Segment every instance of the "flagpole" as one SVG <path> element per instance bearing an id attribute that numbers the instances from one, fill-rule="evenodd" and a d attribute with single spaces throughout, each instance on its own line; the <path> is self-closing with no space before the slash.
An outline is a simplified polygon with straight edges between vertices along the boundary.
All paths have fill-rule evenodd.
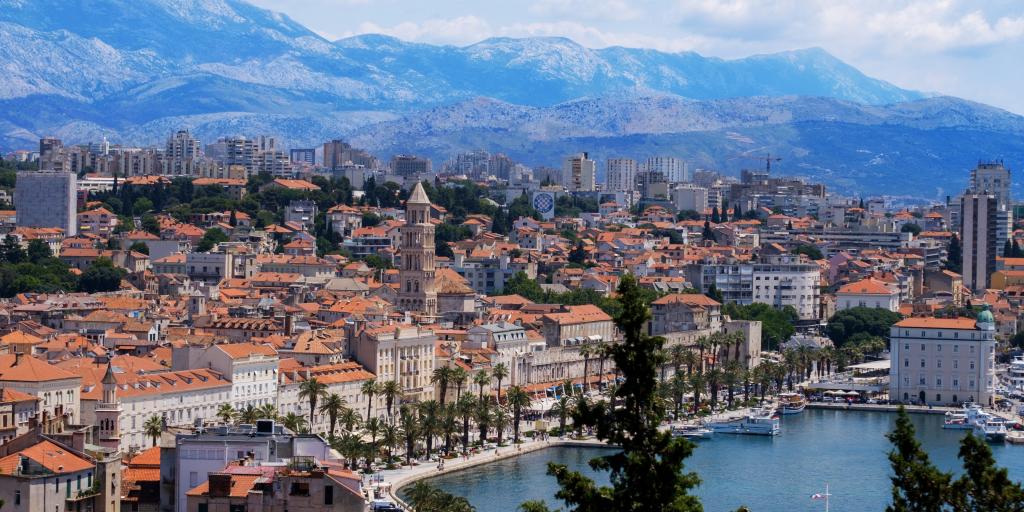
<path id="1" fill-rule="evenodd" d="M 829 500 L 830 496 L 829 489 L 829 485 L 830 484 L 826 483 L 825 496 L 825 512 L 829 512 Z"/>

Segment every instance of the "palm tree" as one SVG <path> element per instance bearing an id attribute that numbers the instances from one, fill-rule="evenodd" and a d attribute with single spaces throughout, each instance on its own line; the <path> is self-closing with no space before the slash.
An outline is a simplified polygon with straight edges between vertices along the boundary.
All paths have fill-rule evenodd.
<path id="1" fill-rule="evenodd" d="M 445 405 L 447 390 L 451 378 L 452 368 L 447 366 L 443 366 L 434 369 L 430 379 L 431 383 L 438 385 L 440 389 L 439 397 L 441 406 Z"/>
<path id="2" fill-rule="evenodd" d="M 794 349 L 786 349 L 783 353 L 783 365 L 786 373 L 787 387 L 791 392 L 793 389 L 793 374 L 797 369 L 799 364 L 797 351 Z"/>
<path id="3" fill-rule="evenodd" d="M 510 387 L 507 391 L 506 398 L 508 405 L 513 409 L 513 421 L 514 443 L 519 444 L 520 421 L 522 413 L 522 409 L 530 406 L 531 400 L 529 394 L 521 387 L 516 385 Z"/>
<path id="4" fill-rule="evenodd" d="M 338 419 L 346 432 L 353 432 L 360 424 L 362 420 L 358 413 L 353 408 L 346 407 L 340 411 Z"/>
<path id="5" fill-rule="evenodd" d="M 407 494 L 409 503 L 413 506 L 415 510 L 426 509 L 432 500 L 434 500 L 438 490 L 421 480 L 413 484 Z"/>
<path id="6" fill-rule="evenodd" d="M 590 388 L 588 380 L 589 370 L 589 364 L 590 358 L 594 353 L 595 348 L 590 345 L 582 345 L 579 350 L 579 353 L 584 359 L 583 380 L 584 392 L 589 391 Z"/>
<path id="7" fill-rule="evenodd" d="M 722 370 L 719 368 L 710 368 L 705 374 L 708 386 L 710 400 L 712 408 L 716 407 L 718 400 L 718 396 L 719 386 L 722 380 Z"/>
<path id="8" fill-rule="evenodd" d="M 153 445 L 154 447 L 163 430 L 163 418 L 155 415 L 147 419 L 143 426 L 146 436 L 152 438 Z"/>
<path id="9" fill-rule="evenodd" d="M 688 349 L 685 345 L 677 344 L 670 347 L 668 358 L 673 366 L 673 373 L 679 373 L 685 361 L 685 355 L 688 351 Z"/>
<path id="10" fill-rule="evenodd" d="M 493 377 L 497 382 L 497 401 L 498 405 L 501 405 L 501 385 L 502 381 L 509 376 L 509 372 L 507 366 L 503 363 L 498 363 L 493 369 L 492 373 Z"/>
<path id="11" fill-rule="evenodd" d="M 489 428 L 492 418 L 491 409 L 489 399 L 486 399 L 478 401 L 475 417 L 476 422 L 480 432 L 480 438 L 481 444 L 486 443 Z"/>
<path id="12" fill-rule="evenodd" d="M 361 387 L 361 393 L 367 396 L 367 409 L 366 420 L 369 420 L 371 413 L 371 409 L 374 395 L 378 393 L 378 387 L 375 379 L 368 379 Z"/>
<path id="13" fill-rule="evenodd" d="M 674 415 L 677 420 L 680 416 L 680 411 L 685 395 L 688 390 L 688 380 L 685 374 L 680 372 L 674 374 L 670 382 L 670 385 L 674 408 Z"/>
<path id="14" fill-rule="evenodd" d="M 457 402 L 461 397 L 462 390 L 468 381 L 469 375 L 467 371 L 462 366 L 457 366 L 452 369 L 451 374 L 449 378 L 452 383 L 455 384 L 457 393 L 455 401 Z"/>
<path id="15" fill-rule="evenodd" d="M 294 413 L 290 412 L 283 417 L 282 421 L 285 427 L 295 433 L 302 433 L 306 430 L 307 424 L 305 418 Z"/>
<path id="16" fill-rule="evenodd" d="M 734 387 L 740 382 L 742 367 L 738 360 L 730 360 L 725 366 L 722 375 L 722 382 L 727 387 L 728 395 L 727 401 L 728 407 L 732 408 L 734 401 Z"/>
<path id="17" fill-rule="evenodd" d="M 220 406 L 216 415 L 221 419 L 223 423 L 227 424 L 232 422 L 236 415 L 236 411 L 234 409 L 231 404 L 225 403 Z"/>
<path id="18" fill-rule="evenodd" d="M 276 420 L 278 416 L 276 407 L 272 404 L 269 403 L 257 408 L 257 416 L 261 419 L 265 419 Z"/>
<path id="19" fill-rule="evenodd" d="M 491 377 L 486 369 L 480 369 L 473 377 L 473 383 L 479 386 L 479 401 L 483 403 L 484 393 L 484 387 L 490 383 Z"/>
<path id="20" fill-rule="evenodd" d="M 604 369 L 606 360 L 609 356 L 609 345 L 603 341 L 599 341 L 595 346 L 595 354 L 598 358 L 599 362 L 599 373 L 598 388 L 600 391 L 603 387 L 605 374 Z"/>
<path id="21" fill-rule="evenodd" d="M 374 417 L 366 421 L 364 425 L 364 429 L 367 435 L 369 435 L 371 439 L 368 452 L 369 454 L 366 461 L 366 467 L 367 471 L 371 471 L 371 464 L 377 453 L 377 438 L 385 424 L 379 418 Z"/>
<path id="22" fill-rule="evenodd" d="M 345 400 L 339 395 L 335 393 L 331 393 L 325 397 L 323 402 L 320 406 L 320 414 L 328 414 L 329 426 L 328 437 L 334 437 L 338 418 L 342 411 L 347 408 Z"/>
<path id="23" fill-rule="evenodd" d="M 477 405 L 477 399 L 469 393 L 459 398 L 455 405 L 457 413 L 462 418 L 462 445 L 464 454 L 468 452 L 470 421 L 476 411 Z"/>
<path id="24" fill-rule="evenodd" d="M 438 427 L 444 439 L 445 447 L 445 455 L 449 455 L 453 444 L 452 439 L 459 432 L 458 414 L 453 403 L 442 408 L 440 421 Z"/>
<path id="25" fill-rule="evenodd" d="M 406 465 L 410 465 L 415 445 L 415 441 L 419 436 L 419 424 L 414 406 L 410 404 L 405 404 L 400 406 L 399 415 L 399 424 L 405 440 L 406 456 Z"/>
<path id="26" fill-rule="evenodd" d="M 439 417 L 441 410 L 441 406 L 437 400 L 429 400 L 419 403 L 421 435 L 423 436 L 427 451 L 428 458 L 431 453 L 434 439 L 439 428 Z"/>
<path id="27" fill-rule="evenodd" d="M 497 443 L 500 447 L 502 443 L 502 438 L 504 430 L 508 426 L 509 418 L 507 410 L 499 405 L 495 409 L 493 417 L 493 421 L 497 434 Z"/>
<path id="28" fill-rule="evenodd" d="M 260 419 L 259 411 L 254 406 L 250 404 L 238 412 L 238 418 L 241 423 L 253 425 L 257 419 Z"/>
<path id="29" fill-rule="evenodd" d="M 399 426 L 392 424 L 385 424 L 381 430 L 381 440 L 387 450 L 387 463 L 391 465 L 393 456 L 394 449 L 402 439 L 402 430 Z"/>
<path id="30" fill-rule="evenodd" d="M 360 436 L 350 432 L 346 432 L 333 440 L 332 447 L 342 454 L 346 461 L 346 466 L 353 470 L 356 465 L 356 461 L 364 451 L 364 444 Z M 304 421 L 300 416 L 298 419 Z"/>
<path id="31" fill-rule="evenodd" d="M 550 411 L 559 415 L 559 427 L 560 431 L 559 435 L 563 438 L 565 434 L 566 420 L 570 412 L 570 404 L 568 396 L 562 395 L 553 405 Z"/>
<path id="32" fill-rule="evenodd" d="M 707 386 L 707 380 L 705 377 L 704 372 L 699 370 L 692 373 L 689 377 L 689 382 L 694 398 L 693 403 L 694 401 L 693 409 L 695 413 L 700 409 L 700 397 L 702 390 Z"/>
<path id="33" fill-rule="evenodd" d="M 772 381 L 774 372 L 770 366 L 771 363 L 766 362 L 754 369 L 754 379 L 757 383 L 761 402 L 764 403 L 766 392 Z"/>
<path id="34" fill-rule="evenodd" d="M 318 400 L 327 395 L 327 385 L 318 381 L 316 377 L 312 377 L 299 385 L 298 400 L 307 399 L 310 407 L 308 424 L 312 428 L 314 424 L 314 418 L 317 410 L 316 408 Z"/>
<path id="35" fill-rule="evenodd" d="M 393 417 L 392 415 L 393 407 L 398 397 L 402 396 L 402 389 L 399 383 L 393 380 L 388 380 L 378 387 L 378 393 L 384 398 L 388 417 L 393 424 Z"/>

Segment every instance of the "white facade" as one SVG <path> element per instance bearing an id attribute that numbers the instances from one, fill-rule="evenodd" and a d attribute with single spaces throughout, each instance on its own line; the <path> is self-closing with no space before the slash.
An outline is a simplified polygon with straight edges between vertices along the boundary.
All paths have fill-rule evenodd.
<path id="1" fill-rule="evenodd" d="M 586 152 L 567 157 L 563 162 L 562 171 L 562 184 L 566 190 L 571 192 L 586 191 L 592 191 L 596 190 L 596 166 L 595 161 L 591 160 Z"/>
<path id="2" fill-rule="evenodd" d="M 931 404 L 948 404 L 969 401 L 990 406 L 995 390 L 995 337 L 994 322 L 985 322 L 983 317 L 992 318 L 991 313 L 983 310 L 978 321 L 968 318 L 908 318 L 891 327 L 891 342 L 890 395 L 893 400 L 923 402 Z"/>
<path id="3" fill-rule="evenodd" d="M 689 177 L 688 168 L 686 162 L 676 157 L 659 156 L 648 158 L 644 165 L 645 170 L 649 172 L 657 172 L 662 174 L 669 183 L 679 183 L 689 181 Z"/>
<path id="4" fill-rule="evenodd" d="M 633 191 L 635 184 L 635 178 L 637 169 L 637 165 L 636 161 L 632 159 L 621 158 L 619 159 L 608 159 L 606 163 L 606 171 L 607 191 Z"/>
<path id="5" fill-rule="evenodd" d="M 708 189 L 692 185 L 682 185 L 671 190 L 671 199 L 677 210 L 691 210 L 702 213 L 709 208 Z"/>

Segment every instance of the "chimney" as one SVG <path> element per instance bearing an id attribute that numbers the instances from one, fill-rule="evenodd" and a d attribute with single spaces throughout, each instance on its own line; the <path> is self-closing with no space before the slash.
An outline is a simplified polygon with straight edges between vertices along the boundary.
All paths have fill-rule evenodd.
<path id="1" fill-rule="evenodd" d="M 294 334 L 294 325 L 293 314 L 289 313 L 285 315 L 284 323 L 285 335 L 290 336 Z"/>
<path id="2" fill-rule="evenodd" d="M 22 352 L 15 351 L 15 357 L 14 364 L 11 366 L 17 366 L 20 362 L 22 356 Z"/>

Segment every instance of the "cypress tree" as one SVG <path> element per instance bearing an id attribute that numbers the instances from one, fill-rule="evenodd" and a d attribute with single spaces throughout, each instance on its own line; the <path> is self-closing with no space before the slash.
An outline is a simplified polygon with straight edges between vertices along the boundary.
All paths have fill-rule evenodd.
<path id="1" fill-rule="evenodd" d="M 888 455 L 893 470 L 892 483 L 892 503 L 886 508 L 886 512 L 937 512 L 942 511 L 949 490 L 951 475 L 940 471 L 932 465 L 927 454 L 921 447 L 915 436 L 915 430 L 904 408 L 900 406 L 895 429 L 886 436 L 895 447 Z"/>
<path id="2" fill-rule="evenodd" d="M 946 265 L 946 269 L 958 273 L 962 273 L 962 250 L 960 241 L 958 235 L 953 234 L 950 241 L 947 251 L 948 252 Z"/>
<path id="3" fill-rule="evenodd" d="M 1024 488 L 1009 479 L 1006 468 L 997 468 L 991 450 L 982 439 L 972 434 L 967 434 L 962 441 L 958 456 L 963 462 L 965 473 L 952 484 L 949 500 L 955 512 L 978 511 L 1007 512 L 1024 510 Z"/>
<path id="4" fill-rule="evenodd" d="M 722 222 L 721 221 L 721 217 L 718 209 L 717 206 L 713 208 L 711 218 L 711 222 L 718 223 Z"/>
<path id="5" fill-rule="evenodd" d="M 623 278 L 618 290 L 622 309 L 615 322 L 624 334 L 623 343 L 608 345 L 611 356 L 624 379 L 614 393 L 615 407 L 602 401 L 593 406 L 581 401 L 579 417 L 583 425 L 596 427 L 598 438 L 622 447 L 622 452 L 592 459 L 591 467 L 610 472 L 611 487 L 600 487 L 592 480 L 559 464 L 549 464 L 548 473 L 556 477 L 561 488 L 555 495 L 567 504 L 571 512 L 608 511 L 635 511 L 698 512 L 704 510 L 699 500 L 688 492 L 700 483 L 695 473 L 684 473 L 683 461 L 691 455 L 694 445 L 685 439 L 672 437 L 670 433 L 658 429 L 666 411 L 657 395 L 659 353 L 664 346 L 664 338 L 645 335 L 644 326 L 650 317 L 650 311 L 643 299 L 643 294 L 635 277 L 628 273 Z M 535 512 L 548 511 L 547 507 L 537 502 L 529 502 L 526 509 Z"/>

